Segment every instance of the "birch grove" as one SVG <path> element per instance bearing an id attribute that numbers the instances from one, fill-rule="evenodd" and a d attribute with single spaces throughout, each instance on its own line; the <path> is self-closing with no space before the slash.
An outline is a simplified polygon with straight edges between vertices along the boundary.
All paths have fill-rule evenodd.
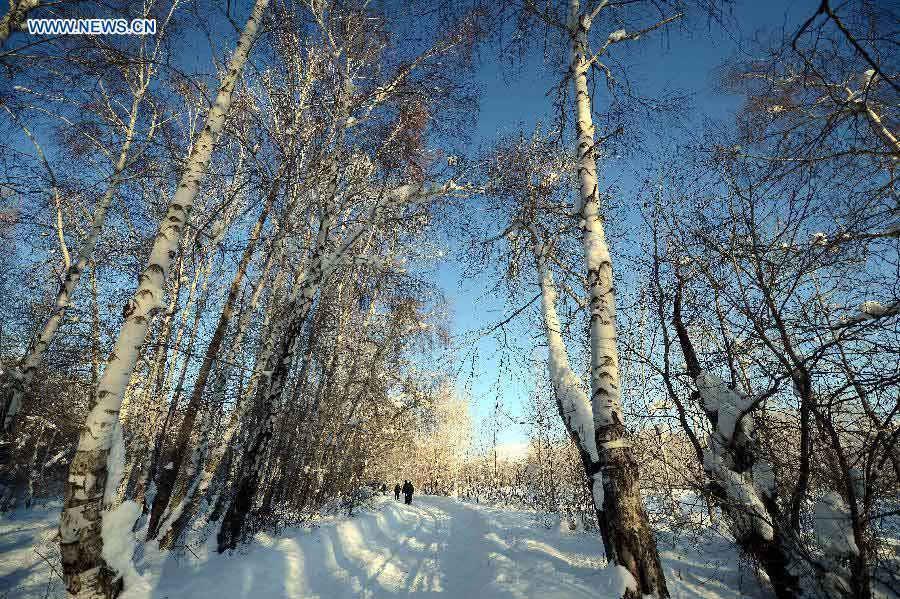
<path id="1" fill-rule="evenodd" d="M 303 0 L 212 3 L 153 0 L 116 5 L 18 0 L 0 18 L 0 230 L 0 510 L 6 517 L 61 498 L 56 549 L 42 558 L 70 597 L 150 596 L 162 563 L 204 551 L 225 565 L 287 530 L 316 531 L 322 518 L 361 523 L 371 513 L 435 518 L 428 502 L 393 505 L 393 485 L 411 479 L 418 494 L 493 514 L 527 509 L 530 526 L 565 546 L 587 545 L 596 557 L 571 569 L 596 596 L 661 597 L 713 593 L 721 559 L 734 555 L 738 595 L 867 599 L 898 594 L 897 503 L 900 493 L 897 161 L 900 156 L 895 8 L 864 1 L 787 10 L 783 26 L 751 40 L 717 2 L 574 0 L 481 3 Z M 714 114 L 645 94 L 661 75 L 645 66 L 691 45 L 695 34 L 733 42 L 709 77 L 727 109 Z M 154 35 L 30 35 L 26 22 L 35 19 L 156 19 Z M 443 527 L 517 552 L 531 541 L 504 536 L 476 519 Z M 520 77 L 541 88 L 534 98 L 505 97 L 504 86 Z M 380 597 L 381 575 L 368 572 L 351 591 Z M 527 571 L 580 593 L 583 588 L 536 563 Z M 685 565 L 692 560 L 714 572 L 707 589 Z M 428 592 L 413 572 L 403 572 L 407 592 Z M 503 575 L 481 588 L 519 591 Z M 414 532 L 396 541 L 413 553 L 420 547 Z M 440 588 L 463 588 L 423 568 Z M 437 544 L 447 556 L 469 551 Z"/>
<path id="2" fill-rule="evenodd" d="M 434 200 L 462 189 L 452 182 L 424 183 L 416 162 L 422 149 L 406 133 L 426 124 L 405 120 L 411 90 L 417 90 L 409 108 L 422 105 L 438 80 L 431 64 L 460 51 L 470 42 L 465 23 L 451 35 L 377 76 L 385 40 L 372 36 L 365 11 L 336 9 L 320 3 L 297 7 L 317 24 L 321 47 L 301 50 L 299 32 L 287 25 L 271 35 L 281 68 L 245 79 L 246 89 L 237 89 L 245 65 L 267 19 L 267 2 L 254 5 L 206 116 L 188 99 L 189 145 L 181 179 L 161 213 L 159 227 L 134 295 L 121 310 L 125 319 L 88 407 L 87 420 L 69 470 L 69 486 L 61 524 L 63 563 L 69 592 L 79 596 L 116 596 L 124 586 L 140 584 L 121 557 L 104 553 L 105 544 L 117 547 L 112 524 L 135 513 L 131 493 L 142 501 L 147 540 L 158 537 L 170 545 L 198 509 L 193 504 L 212 492 L 218 512 L 202 517 L 222 518 L 222 550 L 244 540 L 252 499 L 266 476 L 275 442 L 284 451 L 285 439 L 272 439 L 274 410 L 285 410 L 294 357 L 311 315 L 332 278 L 348 268 L 405 276 L 378 258 L 368 267 L 367 252 L 384 244 L 381 231 L 404 221 L 406 234 L 413 232 Z M 10 425 L 65 313 L 64 308 L 103 229 L 104 218 L 122 180 L 143 101 L 151 83 L 156 55 L 148 54 L 124 128 L 124 138 L 107 190 L 100 201 L 79 257 L 68 273 L 53 315 L 19 371 L 10 371 L 10 396 L 4 404 Z M 218 285 L 217 250 L 242 218 L 240 202 L 252 201 L 243 188 L 252 172 L 263 173 L 269 185 L 226 293 L 219 317 L 183 408 L 178 405 L 187 385 L 190 357 L 201 348 L 200 326 Z M 261 299 L 268 295 L 263 329 L 250 337 L 262 343 L 255 373 L 228 416 L 224 402 L 229 384 L 228 368 L 246 348 L 243 343 Z M 227 153 L 240 149 L 233 190 L 220 199 L 209 197 L 204 180 L 222 139 Z M 390 130 L 368 157 L 356 141 L 365 129 L 380 130 L 382 117 Z M 228 121 L 245 124 L 255 109 L 269 112 L 271 128 L 228 130 Z M 123 438 L 123 425 L 141 413 L 153 414 L 139 436 Z M 256 274 L 263 242 L 280 255 Z M 227 418 L 224 444 L 211 444 L 217 420 Z M 247 276 L 259 277 L 249 303 L 241 302 Z M 310 102 L 334 93 L 335 103 L 318 111 Z M 218 359 L 229 337 L 238 344 L 225 362 Z M 57 200 L 57 233 L 65 244 L 61 209 Z M 390 154 L 391 170 L 380 170 L 379 161 Z M 322 383 L 331 397 L 339 386 L 330 381 Z M 268 146 L 261 154 L 257 134 L 265 135 Z M 144 351 L 146 341 L 158 338 L 156 350 Z M 399 339 L 393 334 L 375 359 Z M 319 231 L 311 238 L 303 229 L 312 225 Z M 424 328 L 403 329 L 401 339 Z M 314 240 L 308 254 L 299 242 Z M 399 152 L 391 146 L 399 140 L 406 144 Z M 307 343 L 312 350 L 319 341 L 312 337 Z M 296 93 L 289 105 L 285 91 Z M 173 342 L 174 356 L 164 349 Z M 208 382 L 215 386 L 211 402 Z"/>
<path id="3" fill-rule="evenodd" d="M 232 93 L 259 31 L 268 4 L 267 0 L 260 0 L 254 7 L 240 38 L 204 126 L 187 159 L 185 170 L 163 219 L 151 250 L 148 265 L 142 273 L 134 296 L 123 309 L 124 322 L 98 385 L 95 404 L 89 413 L 70 468 L 65 506 L 61 517 L 60 532 L 64 571 L 69 592 L 74 595 L 88 597 L 115 596 L 124 583 L 119 573 L 110 567 L 103 555 L 102 522 L 103 511 L 109 507 L 109 490 L 115 491 L 120 483 L 122 464 L 109 464 L 110 458 L 122 460 L 112 449 L 122 443 L 119 415 L 125 392 L 153 314 L 164 306 L 163 283 L 167 278 L 184 230 L 187 226 L 198 190 L 209 164 L 215 144 L 231 106 Z"/>

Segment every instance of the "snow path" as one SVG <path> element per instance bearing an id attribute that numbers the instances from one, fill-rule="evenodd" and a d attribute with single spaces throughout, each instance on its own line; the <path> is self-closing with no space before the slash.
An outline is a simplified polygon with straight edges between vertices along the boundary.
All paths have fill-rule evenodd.
<path id="1" fill-rule="evenodd" d="M 380 496 L 372 508 L 360 511 L 354 518 L 337 517 L 318 520 L 315 526 L 282 530 L 280 535 L 258 534 L 253 542 L 231 555 L 220 555 L 214 552 L 214 534 L 205 544 L 192 541 L 192 552 L 182 554 L 154 551 L 151 544 L 136 566 L 153 588 L 149 592 L 127 593 L 122 599 L 352 599 L 415 598 L 442 596 L 451 599 L 519 599 L 539 597 L 562 599 L 621 597 L 622 582 L 614 571 L 607 570 L 599 536 L 545 528 L 535 512 L 496 508 L 432 496 L 415 497 L 412 507 Z M 59 519 L 58 501 L 0 518 L 0 599 L 65 598 L 61 582 L 35 550 L 58 565 L 58 549 L 54 538 Z M 733 546 L 716 534 L 697 544 L 685 538 L 681 551 L 672 551 L 672 535 L 660 532 L 659 541 L 672 599 L 730 599 L 765 595 L 749 573 L 739 574 Z"/>
<path id="2" fill-rule="evenodd" d="M 411 507 L 391 500 L 384 502 L 379 511 L 312 529 L 291 531 L 290 535 L 277 538 L 259 534 L 256 544 L 248 548 L 245 555 L 200 559 L 167 560 L 153 597 L 233 598 L 254 597 L 354 598 L 376 599 L 402 597 L 518 598 L 535 597 L 542 593 L 555 598 L 596 598 L 598 586 L 616 590 L 618 579 L 604 569 L 595 539 L 577 535 L 569 535 L 537 526 L 531 514 L 501 510 L 440 497 L 415 497 Z"/>

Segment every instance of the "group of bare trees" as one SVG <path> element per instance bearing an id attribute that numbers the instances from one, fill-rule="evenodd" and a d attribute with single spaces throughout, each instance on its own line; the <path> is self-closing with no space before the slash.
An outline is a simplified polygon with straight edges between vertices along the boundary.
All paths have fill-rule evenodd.
<path id="1" fill-rule="evenodd" d="M 755 564 L 778 596 L 871 597 L 875 586 L 897 593 L 896 564 L 881 530 L 896 513 L 898 421 L 898 293 L 897 96 L 896 55 L 890 37 L 898 15 L 874 3 L 853 3 L 836 12 L 828 4 L 769 49 L 756 47 L 757 59 L 731 62 L 722 71 L 722 87 L 744 99 L 736 124 L 714 123 L 653 165 L 640 198 L 604 197 L 596 169 L 611 141 L 593 133 L 590 87 L 578 77 L 594 67 L 619 101 L 627 94 L 604 57 L 613 44 L 633 40 L 678 18 L 678 13 L 663 13 L 642 28 L 625 27 L 590 45 L 590 33 L 610 2 L 588 3 L 587 11 L 574 2 L 567 22 L 545 4 L 530 5 L 532 15 L 549 29 L 566 27 L 574 58 L 565 77 L 575 90 L 571 109 L 560 103 L 565 123 L 574 123 L 579 149 L 574 156 L 559 146 L 560 129 L 539 129 L 498 141 L 487 161 L 489 223 L 474 245 L 481 263 L 499 264 L 516 299 L 538 288 L 549 376 L 560 414 L 581 457 L 608 556 L 631 571 L 641 592 L 667 593 L 638 491 L 636 454 L 656 457 L 655 485 L 669 485 L 670 512 L 678 512 L 684 492 L 704 499 L 713 518 L 722 516 L 739 549 Z M 606 218 L 643 214 L 638 240 L 622 240 L 616 253 L 609 252 L 596 203 L 609 199 Z M 611 256 L 618 254 L 629 263 L 624 334 L 617 330 Z M 633 435 L 623 435 L 624 413 L 635 414 Z M 581 192 L 573 208 L 569 199 L 572 188 Z M 588 372 L 591 393 L 582 386 Z"/>
<path id="2" fill-rule="evenodd" d="M 116 555 L 133 530 L 163 547 L 174 547 L 191 523 L 216 522 L 219 551 L 232 549 L 256 530 L 305 517 L 334 496 L 351 494 L 371 477 L 368 465 L 405 440 L 403 431 L 430 411 L 437 373 L 417 367 L 416 356 L 446 338 L 439 294 L 409 266 L 434 259 L 426 238 L 431 204 L 465 192 L 433 163 L 428 141 L 437 121 L 453 122 L 468 100 L 464 74 L 476 33 L 465 11 L 438 15 L 446 26 L 409 39 L 404 14 L 381 14 L 363 4 L 258 2 L 243 11 L 160 2 L 123 6 L 122 15 L 156 17 L 158 35 L 126 41 L 106 38 L 34 40 L 15 34 L 4 38 L 3 61 L 12 76 L 1 92 L 9 137 L 4 146 L 4 231 L 17 251 L 4 256 L 4 275 L 26 274 L 3 282 L 10 306 L 3 332 L 3 501 L 7 509 L 55 479 L 48 468 L 68 468 L 60 533 L 63 572 L 69 593 L 83 597 L 114 596 L 134 581 L 129 555 Z M 235 45 L 210 51 L 217 75 L 208 87 L 178 59 L 205 30 Z M 39 11 L 43 17 L 79 15 L 79 2 Z"/>
<path id="3" fill-rule="evenodd" d="M 711 151 L 666 168 L 647 189 L 648 221 L 655 249 L 647 266 L 649 311 L 661 333 L 639 353 L 665 387 L 665 399 L 702 467 L 705 489 L 721 509 L 739 546 L 765 570 L 778 596 L 789 597 L 811 588 L 830 596 L 872 597 L 873 585 L 897 591 L 896 569 L 883 545 L 882 526 L 897 496 L 898 386 L 898 197 L 896 189 L 896 60 L 879 42 L 897 17 L 865 3 L 846 14 L 812 21 L 762 60 L 729 64 L 724 83 L 745 100 L 737 130 L 727 144 L 723 135 Z M 867 51 L 848 32 L 848 22 L 865 42 Z"/>
<path id="4" fill-rule="evenodd" d="M 214 527 L 219 551 L 233 549 L 259 529 L 301 520 L 339 496 L 353 506 L 359 487 L 414 469 L 429 492 L 467 496 L 483 485 L 549 510 L 589 508 L 609 561 L 629 571 L 627 597 L 669 595 L 639 477 L 648 452 L 661 455 L 650 474 L 676 512 L 679 492 L 690 492 L 723 518 L 738 547 L 761 571 L 778 596 L 871 597 L 873 586 L 898 589 L 880 526 L 895 513 L 900 471 L 898 410 L 898 134 L 896 58 L 890 37 L 898 15 L 864 1 L 833 9 L 829 3 L 756 60 L 730 63 L 723 71 L 723 86 L 745 99 L 735 124 L 719 123 L 655 165 L 642 194 L 616 203 L 643 217 L 636 254 L 625 240 L 608 241 L 612 191 L 601 175 L 617 138 L 636 138 L 635 123 L 616 121 L 636 102 L 622 58 L 633 48 L 698 15 L 722 16 L 716 4 L 603 0 L 477 4 L 260 0 L 240 6 L 148 0 L 103 8 L 77 0 L 54 3 L 19 0 L 0 22 L 0 116 L 8 133 L 0 143 L 0 240 L 0 333 L 0 509 L 63 492 L 60 544 L 65 585 L 78 597 L 112 597 L 140 581 L 126 551 L 131 538 L 176 548 L 193 525 Z M 420 358 L 449 341 L 442 297 L 421 271 L 439 257 L 434 206 L 452 203 L 462 210 L 473 265 L 502 272 L 510 297 L 536 297 L 509 318 L 530 313 L 546 366 L 545 386 L 569 442 L 550 432 L 544 403 L 534 404 L 535 439 L 522 469 L 471 458 L 470 415 L 440 371 Z M 453 156 L 452 145 L 466 137 L 474 104 L 467 77 L 479 47 L 526 54 L 538 45 L 557 59 L 551 80 L 559 123 L 499 139 L 480 156 Z M 34 38 L 20 33 L 26 17 L 155 17 L 156 36 Z M 626 294 L 612 267 L 627 256 Z"/>

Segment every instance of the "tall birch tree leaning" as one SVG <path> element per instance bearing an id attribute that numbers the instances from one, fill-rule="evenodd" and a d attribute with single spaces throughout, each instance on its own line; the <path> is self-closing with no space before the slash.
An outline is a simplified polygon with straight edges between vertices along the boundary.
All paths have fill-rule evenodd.
<path id="1" fill-rule="evenodd" d="M 124 309 L 125 318 L 97 390 L 96 399 L 80 435 L 76 453 L 70 466 L 60 525 L 60 543 L 64 579 L 69 593 L 80 598 L 114 598 L 121 592 L 124 584 L 122 574 L 110 565 L 111 561 L 122 563 L 123 557 L 104 554 L 103 515 L 110 508 L 121 474 L 120 459 L 122 442 L 119 421 L 119 411 L 153 313 L 164 307 L 163 288 L 188 222 L 201 182 L 207 171 L 213 150 L 230 110 L 233 91 L 260 30 L 270 0 L 257 0 L 222 79 L 216 99 L 208 114 L 206 124 L 191 151 L 183 174 L 155 237 L 148 264 L 140 276 L 137 290 Z"/>
<path id="2" fill-rule="evenodd" d="M 600 195 L 596 161 L 598 142 L 592 116 L 593 106 L 587 79 L 590 71 L 595 68 L 604 74 L 611 86 L 615 81 L 610 68 L 601 61 L 610 47 L 621 42 L 632 41 L 681 17 L 680 13 L 630 33 L 623 28 L 612 31 L 594 52 L 589 41 L 592 25 L 609 12 L 609 21 L 619 24 L 641 12 L 642 2 L 612 3 L 608 0 L 589 0 L 583 4 L 578 0 L 554 3 L 525 0 L 522 23 L 538 21 L 565 40 L 569 54 L 568 72 L 558 89 L 564 90 L 571 78 L 574 95 L 567 111 L 575 123 L 576 137 L 577 202 L 576 210 L 580 223 L 587 295 L 587 309 L 590 316 L 591 388 L 590 402 L 598 460 L 596 467 L 603 484 L 592 484 L 592 491 L 607 558 L 613 563 L 625 567 L 635 579 L 636 587 L 628 590 L 625 597 L 655 596 L 666 597 L 668 593 L 655 542 L 640 496 L 637 464 L 625 433 L 616 342 L 616 308 L 612 261 L 600 211 Z"/>

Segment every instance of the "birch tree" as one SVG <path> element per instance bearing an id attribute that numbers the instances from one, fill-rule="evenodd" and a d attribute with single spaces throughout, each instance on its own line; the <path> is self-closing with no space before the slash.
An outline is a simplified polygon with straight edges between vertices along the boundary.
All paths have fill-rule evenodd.
<path id="1" fill-rule="evenodd" d="M 154 244 L 148 266 L 142 274 L 135 295 L 124 310 L 125 320 L 99 385 L 96 404 L 91 411 L 80 438 L 76 455 L 70 467 L 69 483 L 60 526 L 64 573 L 69 593 L 81 597 L 114 597 L 123 586 L 122 574 L 110 567 L 109 557 L 103 555 L 103 516 L 120 481 L 120 465 L 110 462 L 110 456 L 117 457 L 112 449 L 121 443 L 118 416 L 126 388 L 153 313 L 163 306 L 163 285 L 187 223 L 201 182 L 208 166 L 216 141 L 228 115 L 233 90 L 260 30 L 268 1 L 258 0 L 239 40 L 204 128 L 195 144 Z"/>
<path id="2" fill-rule="evenodd" d="M 597 173 L 597 155 L 604 138 L 598 138 L 593 119 L 594 107 L 587 78 L 595 70 L 605 77 L 610 86 L 617 86 L 617 76 L 607 64 L 606 55 L 617 45 L 632 42 L 681 18 L 677 5 L 662 4 L 661 11 L 671 11 L 659 20 L 657 10 L 649 10 L 641 3 L 634 3 L 624 11 L 606 1 L 583 3 L 573 0 L 566 3 L 525 3 L 519 14 L 518 26 L 526 40 L 535 27 L 541 27 L 565 46 L 568 53 L 566 74 L 559 86 L 561 112 L 574 126 L 576 136 L 577 182 L 576 211 L 581 222 L 583 251 L 590 317 L 591 369 L 591 403 L 603 496 L 596 494 L 597 508 L 603 511 L 600 525 L 608 558 L 629 570 L 636 581 L 638 594 L 668 595 L 656 550 L 639 497 L 634 457 L 624 433 L 616 338 L 616 307 L 611 256 L 601 214 L 601 188 Z M 596 35 L 600 23 L 606 23 L 610 29 Z M 572 96 L 563 93 L 571 80 Z"/>

